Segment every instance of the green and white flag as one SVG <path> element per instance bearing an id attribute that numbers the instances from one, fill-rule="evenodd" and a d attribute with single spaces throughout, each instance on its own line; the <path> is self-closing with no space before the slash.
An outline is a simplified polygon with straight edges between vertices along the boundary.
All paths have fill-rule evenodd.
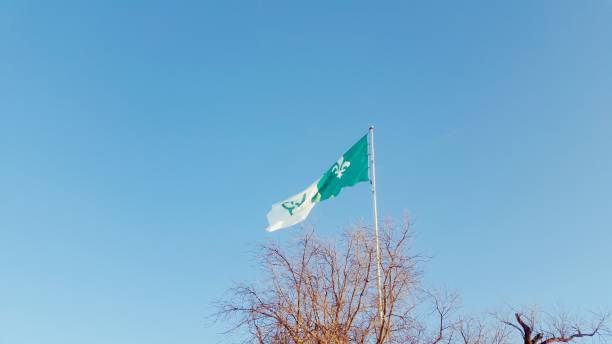
<path id="1" fill-rule="evenodd" d="M 270 232 L 297 224 L 305 220 L 316 203 L 337 196 L 343 187 L 352 186 L 360 182 L 369 180 L 368 161 L 368 148 L 367 135 L 365 135 L 355 144 L 332 165 L 324 174 L 324 175 L 312 184 L 303 191 L 283 201 L 273 205 L 267 216 L 269 226 L 265 229 Z"/>

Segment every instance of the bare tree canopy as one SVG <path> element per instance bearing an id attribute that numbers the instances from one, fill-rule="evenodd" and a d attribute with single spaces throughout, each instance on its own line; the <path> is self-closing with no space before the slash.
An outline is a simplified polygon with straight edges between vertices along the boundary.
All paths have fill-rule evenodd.
<path id="1" fill-rule="evenodd" d="M 371 228 L 358 225 L 342 234 L 338 241 L 327 241 L 316 237 L 312 231 L 302 234 L 294 245 L 265 244 L 260 248 L 258 256 L 264 279 L 255 284 L 239 284 L 230 290 L 232 296 L 219 304 L 217 319 L 230 321 L 233 325 L 229 331 L 246 334 L 245 342 L 264 344 L 341 344 L 349 343 L 370 344 L 395 343 L 424 344 L 512 344 L 510 332 L 517 329 L 524 344 L 539 344 L 564 343 L 585 337 L 592 337 L 606 333 L 605 324 L 607 316 L 598 317 L 590 326 L 583 326 L 566 316 L 550 317 L 548 322 L 540 322 L 534 313 L 516 313 L 514 318 L 488 317 L 488 321 L 481 318 L 465 318 L 456 314 L 459 303 L 458 295 L 424 290 L 419 283 L 419 257 L 407 254 L 410 243 L 409 223 L 406 219 L 401 225 L 385 222 L 381 229 L 382 321 L 378 318 L 378 295 L 376 279 L 376 248 Z"/>
<path id="2" fill-rule="evenodd" d="M 259 257 L 267 279 L 262 285 L 238 285 L 232 291 L 234 299 L 224 304 L 219 315 L 237 320 L 237 328 L 248 329 L 252 339 L 259 343 L 420 343 L 427 337 L 431 337 L 429 343 L 437 343 L 451 327 L 446 322 L 449 310 L 440 304 L 441 325 L 434 335 L 430 335 L 412 314 L 417 302 L 418 272 L 417 267 L 419 259 L 406 253 L 410 238 L 408 220 L 401 225 L 385 224 L 381 232 L 382 298 L 382 324 L 378 320 L 375 247 L 371 229 L 362 226 L 346 231 L 338 242 L 328 242 L 317 238 L 311 233 L 302 236 L 295 251 L 285 250 L 273 244 L 263 246 Z"/>
<path id="3" fill-rule="evenodd" d="M 567 343 L 582 338 L 608 335 L 609 333 L 606 324 L 610 314 L 593 315 L 591 321 L 585 323 L 571 317 L 569 313 L 561 311 L 554 314 L 546 314 L 543 316 L 538 312 L 532 309 L 527 311 L 518 311 L 514 313 L 512 318 L 504 318 L 497 316 L 500 321 L 509 328 L 514 329 L 519 334 L 524 344 L 540 344 Z"/>

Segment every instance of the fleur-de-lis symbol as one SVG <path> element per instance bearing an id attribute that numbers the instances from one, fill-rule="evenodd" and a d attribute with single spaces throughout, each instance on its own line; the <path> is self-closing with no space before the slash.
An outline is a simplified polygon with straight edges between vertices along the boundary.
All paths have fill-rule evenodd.
<path id="1" fill-rule="evenodd" d="M 342 178 L 343 174 L 350 165 L 350 161 L 344 161 L 344 157 L 340 157 L 338 161 L 334 165 L 332 168 L 332 172 L 335 174 L 338 179 Z"/>

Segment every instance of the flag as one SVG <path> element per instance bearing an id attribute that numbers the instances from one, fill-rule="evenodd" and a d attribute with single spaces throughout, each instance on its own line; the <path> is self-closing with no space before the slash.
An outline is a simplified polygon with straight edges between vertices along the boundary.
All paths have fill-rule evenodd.
<path id="1" fill-rule="evenodd" d="M 301 192 L 283 201 L 273 205 L 267 216 L 269 226 L 265 229 L 270 232 L 297 224 L 305 220 L 316 203 L 338 196 L 342 188 L 355 185 L 360 182 L 369 180 L 368 161 L 368 150 L 367 135 L 365 135 L 345 153 L 316 181 Z"/>

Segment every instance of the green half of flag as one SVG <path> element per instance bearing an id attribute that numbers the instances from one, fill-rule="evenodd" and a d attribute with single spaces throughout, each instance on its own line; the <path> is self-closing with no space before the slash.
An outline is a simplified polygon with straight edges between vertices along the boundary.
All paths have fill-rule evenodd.
<path id="1" fill-rule="evenodd" d="M 318 193 L 312 199 L 313 202 L 319 202 L 338 195 L 342 188 L 355 185 L 360 182 L 369 180 L 368 163 L 368 149 L 367 134 L 366 134 L 334 163 L 319 180 L 317 184 Z"/>

